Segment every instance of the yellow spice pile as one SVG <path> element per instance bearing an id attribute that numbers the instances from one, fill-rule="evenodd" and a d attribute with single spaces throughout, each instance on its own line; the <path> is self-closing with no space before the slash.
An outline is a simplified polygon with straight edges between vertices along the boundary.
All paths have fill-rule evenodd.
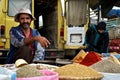
<path id="1" fill-rule="evenodd" d="M 56 69 L 54 71 L 58 73 L 60 77 L 61 76 L 72 77 L 83 77 L 81 78 L 86 77 L 90 77 L 88 78 L 92 77 L 91 78 L 97 77 L 101 78 L 104 76 L 95 70 L 86 66 L 79 64 L 75 63 L 73 64 L 69 64 Z"/>

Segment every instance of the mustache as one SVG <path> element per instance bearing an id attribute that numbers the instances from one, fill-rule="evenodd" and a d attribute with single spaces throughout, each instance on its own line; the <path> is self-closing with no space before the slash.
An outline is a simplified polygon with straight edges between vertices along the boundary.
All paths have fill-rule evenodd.
<path id="1" fill-rule="evenodd" d="M 27 25 L 31 24 L 29 22 L 25 22 L 21 24 L 25 25 L 23 24 L 29 24 Z"/>

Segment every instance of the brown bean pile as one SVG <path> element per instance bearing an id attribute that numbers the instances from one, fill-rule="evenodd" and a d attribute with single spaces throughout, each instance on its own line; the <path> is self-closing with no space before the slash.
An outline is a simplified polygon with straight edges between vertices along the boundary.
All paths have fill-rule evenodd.
<path id="1" fill-rule="evenodd" d="M 21 67 L 16 71 L 17 75 L 17 78 L 22 78 L 33 77 L 40 76 L 44 76 L 44 74 L 42 74 L 39 70 L 34 67 L 29 65 L 26 65 Z"/>
<path id="2" fill-rule="evenodd" d="M 97 71 L 93 69 L 83 65 L 76 63 L 72 63 L 74 64 L 68 64 L 60 67 L 54 70 L 56 72 L 60 75 L 59 76 L 73 77 L 80 77 L 78 78 L 82 77 L 80 78 L 91 77 L 91 78 L 98 77 L 102 77 L 102 74 L 101 74 Z"/>
<path id="3" fill-rule="evenodd" d="M 114 73 L 120 73 L 120 65 L 115 63 L 111 60 L 105 59 L 107 60 L 102 60 L 90 66 L 92 68 L 100 72 Z"/>

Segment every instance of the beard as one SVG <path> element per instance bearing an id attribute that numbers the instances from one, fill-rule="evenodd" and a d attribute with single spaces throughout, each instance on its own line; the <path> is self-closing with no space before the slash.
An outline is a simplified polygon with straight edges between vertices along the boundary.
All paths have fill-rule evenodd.
<path id="1" fill-rule="evenodd" d="M 24 29 L 29 28 L 30 28 L 30 23 L 22 23 L 21 25 Z"/>

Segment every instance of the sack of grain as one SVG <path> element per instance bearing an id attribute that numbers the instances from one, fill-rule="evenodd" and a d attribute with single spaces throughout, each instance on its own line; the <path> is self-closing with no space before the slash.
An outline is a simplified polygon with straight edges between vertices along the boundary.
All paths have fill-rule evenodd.
<path id="1" fill-rule="evenodd" d="M 58 80 L 58 73 L 54 72 L 51 70 L 39 70 L 34 67 L 29 65 L 24 65 L 26 66 L 20 67 L 21 68 L 16 71 L 17 73 L 17 79 L 15 80 Z"/>
<path id="2" fill-rule="evenodd" d="M 22 78 L 18 78 L 15 80 L 59 80 L 58 73 L 54 72 L 50 70 L 41 70 L 39 71 L 45 75 L 43 76 L 38 76 L 34 77 Z"/>
<path id="3" fill-rule="evenodd" d="M 113 54 L 118 61 L 120 62 L 120 54 L 116 53 L 117 54 Z"/>
<path id="4" fill-rule="evenodd" d="M 111 73 L 120 73 L 120 65 L 115 63 L 111 60 L 107 59 L 103 60 L 102 60 L 90 66 L 92 68 L 100 72 Z"/>
<path id="5" fill-rule="evenodd" d="M 115 61 L 115 63 L 120 65 L 119 57 L 118 59 L 117 56 L 120 57 L 116 54 L 111 54 L 109 58 L 108 59 L 112 60 L 114 63 Z"/>
<path id="6" fill-rule="evenodd" d="M 60 67 L 54 70 L 56 72 L 59 74 L 59 80 L 101 80 L 103 77 L 103 75 L 95 70 L 86 66 L 76 63 L 72 63 L 74 64 L 68 64 Z"/>
<path id="7" fill-rule="evenodd" d="M 48 64 L 37 63 L 39 64 L 30 64 L 30 66 L 32 66 L 38 69 L 39 70 L 53 70 L 60 67 L 57 66 Z"/>

